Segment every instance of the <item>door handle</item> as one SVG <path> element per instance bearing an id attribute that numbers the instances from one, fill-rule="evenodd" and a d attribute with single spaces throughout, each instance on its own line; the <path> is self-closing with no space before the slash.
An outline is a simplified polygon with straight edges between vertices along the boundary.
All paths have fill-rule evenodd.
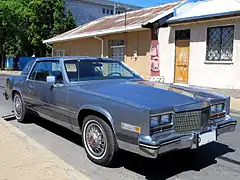
<path id="1" fill-rule="evenodd" d="M 34 90 L 36 88 L 32 85 L 29 85 L 28 89 L 30 90 Z"/>
<path id="2" fill-rule="evenodd" d="M 178 64 L 177 66 L 186 68 L 187 66 L 187 64 Z"/>

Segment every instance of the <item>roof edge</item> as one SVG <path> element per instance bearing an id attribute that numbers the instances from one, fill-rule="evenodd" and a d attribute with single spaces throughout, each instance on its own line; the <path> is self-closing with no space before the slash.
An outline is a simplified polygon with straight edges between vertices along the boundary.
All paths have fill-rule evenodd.
<path id="1" fill-rule="evenodd" d="M 171 18 L 168 20 L 167 19 L 167 23 L 172 24 L 180 23 L 184 23 L 189 21 L 200 20 L 204 20 L 214 18 L 223 18 L 227 16 L 235 16 L 240 15 L 240 10 L 236 10 L 238 11 L 233 11 L 214 14 L 210 14 L 198 16 L 183 18 L 179 18 L 175 17 Z"/>
<path id="2" fill-rule="evenodd" d="M 172 4 L 179 4 L 167 10 L 161 14 L 148 21 L 149 22 L 142 24 L 145 25 L 149 23 L 153 23 L 158 20 L 160 20 L 160 19 L 165 17 L 166 16 L 167 16 L 172 13 L 174 13 L 174 10 L 180 6 L 183 5 L 181 4 L 185 2 L 178 3 L 180 2 L 177 2 L 173 3 L 169 3 Z"/>
<path id="3" fill-rule="evenodd" d="M 80 34 L 71 35 L 75 30 L 82 29 L 84 29 L 93 24 L 98 23 L 102 20 L 113 17 L 111 16 L 103 17 L 93 21 L 87 24 L 64 33 L 49 39 L 45 40 L 43 40 L 43 43 L 52 43 L 60 41 L 64 41 L 81 38 L 86 38 L 95 36 L 111 34 L 116 33 L 120 33 L 126 31 L 132 31 L 134 30 L 147 29 L 142 26 L 153 23 L 158 20 L 159 20 L 172 13 L 173 13 L 175 8 L 179 6 L 184 2 L 187 0 L 183 0 L 179 2 L 168 3 L 160 5 L 161 6 L 151 7 L 145 8 L 133 11 L 127 12 L 127 14 L 135 13 L 140 11 L 144 11 L 148 9 L 150 9 L 168 6 L 169 5 L 176 5 L 170 8 L 171 9 L 166 10 L 160 14 L 153 18 L 148 20 L 148 21 L 137 24 L 136 25 L 124 26 L 118 28 L 110 29 L 103 29 L 98 31 L 88 32 Z M 125 16 L 123 15 L 114 15 L 117 16 Z"/>
<path id="4" fill-rule="evenodd" d="M 109 29 L 105 30 L 96 31 L 89 33 L 78 34 L 70 37 L 65 37 L 53 38 L 46 40 L 43 41 L 44 44 L 52 44 L 52 43 L 65 41 L 79 39 L 83 38 L 87 38 L 96 36 L 100 36 L 107 35 L 115 33 L 120 33 L 129 31 L 138 30 L 144 30 L 148 28 L 143 28 L 142 25 L 138 24 L 140 25 L 129 26 L 125 28 L 124 26 L 120 28 Z"/>

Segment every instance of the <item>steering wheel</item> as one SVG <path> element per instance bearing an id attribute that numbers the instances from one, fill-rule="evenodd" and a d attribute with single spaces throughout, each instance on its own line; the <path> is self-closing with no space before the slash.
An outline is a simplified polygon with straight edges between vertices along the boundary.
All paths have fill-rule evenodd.
<path id="1" fill-rule="evenodd" d="M 113 75 L 116 74 L 120 76 L 122 76 L 121 73 L 117 72 L 113 72 L 107 75 L 108 77 Z"/>

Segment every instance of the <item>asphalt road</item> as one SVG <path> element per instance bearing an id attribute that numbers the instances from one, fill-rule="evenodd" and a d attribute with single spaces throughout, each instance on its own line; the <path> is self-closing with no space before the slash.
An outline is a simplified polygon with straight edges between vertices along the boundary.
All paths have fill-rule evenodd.
<path id="1" fill-rule="evenodd" d="M 6 121 L 8 121 L 33 138 L 47 149 L 72 166 L 77 170 L 83 173 L 93 179 L 100 180 L 111 179 L 109 180 L 142 179 L 154 179 L 158 180 L 163 179 L 171 179 L 190 180 L 194 179 L 199 180 L 211 179 L 222 180 L 235 180 L 240 179 L 240 143 L 239 139 L 240 135 L 240 127 L 238 124 L 236 132 L 223 135 L 218 139 L 218 142 L 212 143 L 190 152 L 184 151 L 169 153 L 161 156 L 156 160 L 144 158 L 128 152 L 121 152 L 118 164 L 112 168 L 107 168 L 96 165 L 89 161 L 82 147 L 80 136 L 68 130 L 43 119 L 33 117 L 30 123 L 24 124 L 19 124 L 12 115 L 12 109 L 11 102 L 4 99 L 2 95 L 3 88 L 1 88 L 4 77 L 0 75 L 0 117 L 4 117 Z"/>
<path id="2" fill-rule="evenodd" d="M 0 75 L 0 88 L 2 89 L 5 83 L 5 79 L 8 77 L 4 75 Z"/>

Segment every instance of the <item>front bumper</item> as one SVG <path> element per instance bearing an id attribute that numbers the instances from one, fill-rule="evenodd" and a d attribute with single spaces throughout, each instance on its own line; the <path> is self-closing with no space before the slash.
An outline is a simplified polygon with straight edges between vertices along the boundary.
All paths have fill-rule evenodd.
<path id="1" fill-rule="evenodd" d="M 216 136 L 229 132 L 231 132 L 235 131 L 235 128 L 237 124 L 237 121 L 233 120 L 229 115 L 225 117 L 217 120 L 217 122 L 210 123 L 209 127 L 204 131 L 202 132 L 193 132 L 186 134 L 178 134 L 174 133 L 169 136 L 161 137 L 161 134 L 157 135 L 153 138 L 154 137 L 145 136 L 139 137 L 139 144 L 138 148 L 137 153 L 143 156 L 153 158 L 157 158 L 159 154 L 160 154 L 171 151 L 190 148 L 189 149 L 199 148 L 198 147 L 198 140 L 199 134 L 203 134 L 212 131 L 216 130 Z"/>

